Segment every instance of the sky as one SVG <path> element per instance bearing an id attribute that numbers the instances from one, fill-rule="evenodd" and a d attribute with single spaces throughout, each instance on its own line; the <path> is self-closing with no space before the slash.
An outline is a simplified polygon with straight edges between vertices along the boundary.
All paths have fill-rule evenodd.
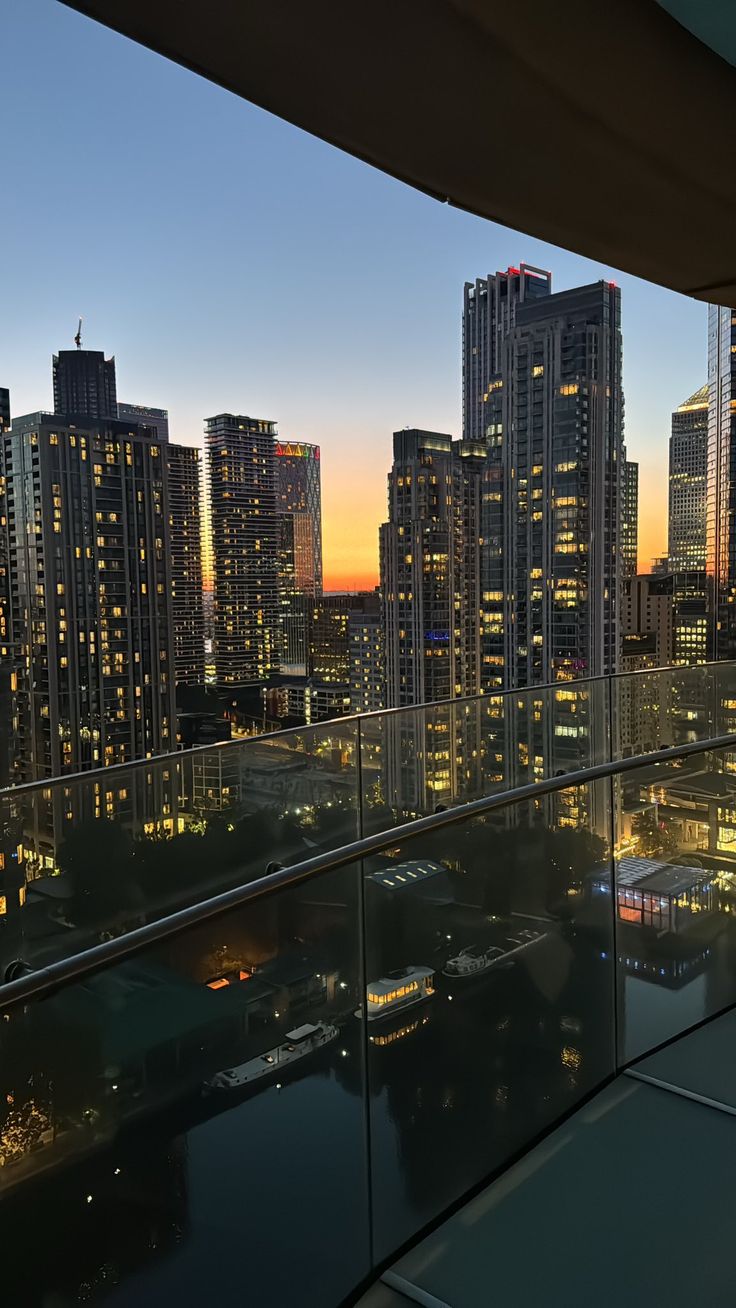
<path id="1" fill-rule="evenodd" d="M 83 317 L 83 344 L 116 356 L 119 400 L 169 408 L 172 440 L 199 445 L 205 417 L 225 410 L 277 420 L 282 439 L 313 441 L 322 447 L 325 589 L 368 587 L 377 581 L 379 523 L 384 519 L 392 432 L 407 425 L 461 434 L 461 296 L 464 282 L 523 261 L 553 270 L 553 291 L 606 277 L 622 286 L 627 455 L 640 461 L 640 571 L 666 549 L 667 449 L 671 411 L 706 380 L 706 306 L 436 202 L 51 0 L 2 0 L 0 7 L 0 385 L 10 386 L 14 414 L 51 407 L 51 354 L 72 346 L 79 316 Z"/>

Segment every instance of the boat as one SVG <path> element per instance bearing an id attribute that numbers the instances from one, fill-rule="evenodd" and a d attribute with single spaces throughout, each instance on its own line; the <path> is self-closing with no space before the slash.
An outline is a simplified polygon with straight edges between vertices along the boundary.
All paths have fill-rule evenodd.
<path id="1" fill-rule="evenodd" d="M 386 1018 L 400 1010 L 424 1001 L 434 994 L 434 970 L 428 967 L 411 965 L 405 968 L 390 972 L 385 976 L 367 984 L 365 1012 L 368 1021 Z M 363 1007 L 356 1010 L 356 1016 L 363 1018 L 364 1014 Z"/>
<path id="2" fill-rule="evenodd" d="M 238 1089 L 267 1076 L 282 1072 L 301 1059 L 333 1041 L 339 1035 L 336 1025 L 320 1022 L 316 1024 L 305 1024 L 287 1033 L 285 1042 L 269 1051 L 242 1064 L 219 1072 L 205 1082 L 205 1091 Z"/>
<path id="3" fill-rule="evenodd" d="M 494 968 L 500 969 L 512 965 L 518 955 L 524 950 L 546 938 L 547 933 L 533 928 L 523 928 L 506 937 L 502 946 L 496 945 L 491 946 L 473 945 L 461 950 L 459 954 L 447 961 L 441 973 L 444 977 L 454 980 L 468 980 L 486 973 Z"/>

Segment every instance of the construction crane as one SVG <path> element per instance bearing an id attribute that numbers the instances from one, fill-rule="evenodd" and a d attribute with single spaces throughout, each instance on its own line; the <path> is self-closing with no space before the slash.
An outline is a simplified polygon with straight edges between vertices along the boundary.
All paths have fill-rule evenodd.
<path id="1" fill-rule="evenodd" d="M 81 349 L 81 339 L 82 319 L 80 316 L 77 333 L 74 338 L 75 344 L 76 342 L 77 349 Z"/>

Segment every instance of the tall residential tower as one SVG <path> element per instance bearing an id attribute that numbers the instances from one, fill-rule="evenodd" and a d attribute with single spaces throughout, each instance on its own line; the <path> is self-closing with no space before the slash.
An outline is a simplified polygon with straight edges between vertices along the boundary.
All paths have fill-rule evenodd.
<path id="1" fill-rule="evenodd" d="M 226 685 L 257 685 L 278 671 L 280 646 L 279 619 L 279 531 L 276 488 L 276 424 L 269 420 L 225 413 L 206 419 L 205 444 L 208 467 L 214 591 L 214 662 L 217 682 Z"/>
<path id="2" fill-rule="evenodd" d="M 66 350 L 52 357 L 54 412 L 58 415 L 75 415 L 97 420 L 117 420 L 118 414 L 115 362 L 114 356 L 106 360 L 102 351 L 78 349 Z"/>
<path id="3" fill-rule="evenodd" d="M 170 538 L 171 582 L 171 603 L 174 643 L 175 684 L 203 684 L 205 679 L 205 640 L 203 594 L 201 512 L 202 495 L 200 450 L 195 447 L 166 443 L 161 447 L 167 466 L 167 485 Z"/>
<path id="4" fill-rule="evenodd" d="M 480 513 L 481 473 L 485 463 L 485 445 L 453 440 L 449 435 L 412 429 L 394 433 L 394 463 L 388 479 L 388 521 L 380 528 L 380 563 L 384 618 L 387 705 L 392 708 L 474 693 L 478 687 L 480 647 L 478 618 L 480 601 Z"/>
<path id="5" fill-rule="evenodd" d="M 173 637 L 170 606 L 169 536 L 165 510 L 166 470 L 160 447 L 117 420 L 70 421 L 64 415 L 34 414 L 15 419 L 3 442 L 2 471 L 8 491 L 4 546 L 13 582 L 10 611 L 10 633 L 18 662 L 14 772 L 16 781 L 27 781 L 149 757 L 175 747 Z"/>
<path id="6" fill-rule="evenodd" d="M 708 592 L 711 656 L 719 660 L 736 658 L 736 310 L 710 304 L 708 314 L 708 449 L 706 527 L 706 567 Z"/>
<path id="7" fill-rule="evenodd" d="M 514 687 L 613 672 L 617 649 L 623 443 L 623 400 L 621 378 L 620 290 L 603 281 L 518 305 L 515 324 L 505 339 L 500 375 L 491 380 L 483 421 L 488 434 L 488 456 L 484 483 L 482 535 L 483 597 L 482 646 L 483 688 Z"/>
<path id="8" fill-rule="evenodd" d="M 639 467 L 638 463 L 624 458 L 622 469 L 623 475 L 621 514 L 620 548 L 621 558 L 621 578 L 622 582 L 636 576 L 638 555 L 638 499 Z"/>
<path id="9" fill-rule="evenodd" d="M 704 571 L 706 558 L 706 486 L 708 455 L 708 384 L 704 385 L 672 412 L 669 451 L 668 560 L 670 572 Z"/>
<path id="10" fill-rule="evenodd" d="M 504 339 L 514 322 L 517 307 L 530 301 L 548 296 L 551 290 L 551 273 L 523 264 L 518 267 L 510 267 L 504 272 L 498 272 L 465 284 L 464 292 L 462 349 L 463 403 L 463 437 L 474 440 L 485 439 L 485 402 L 491 384 L 500 371 Z"/>

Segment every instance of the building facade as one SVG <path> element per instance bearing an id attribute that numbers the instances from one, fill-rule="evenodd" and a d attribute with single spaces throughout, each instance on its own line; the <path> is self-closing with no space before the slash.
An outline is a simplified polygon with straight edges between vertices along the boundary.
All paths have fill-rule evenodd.
<path id="1" fill-rule="evenodd" d="M 369 598 L 361 611 L 351 610 L 348 620 L 350 695 L 351 712 L 366 713 L 383 709 L 385 705 L 385 664 L 383 626 L 380 597 L 376 592 Z"/>
<path id="2" fill-rule="evenodd" d="M 704 571 L 706 558 L 706 519 L 708 440 L 708 388 L 707 383 L 686 400 L 672 413 L 669 449 L 668 552 L 668 565 L 671 572 L 695 573 Z"/>
<path id="3" fill-rule="evenodd" d="M 280 668 L 279 568 L 279 521 L 277 512 L 276 469 L 276 424 L 269 420 L 225 413 L 206 419 L 205 446 L 207 459 L 213 583 L 213 652 L 216 681 L 224 685 L 251 685 L 261 683 Z"/>
<path id="4" fill-rule="evenodd" d="M 674 646 L 673 577 L 648 574 L 625 579 L 622 591 L 620 672 L 641 674 L 672 666 Z M 618 732 L 617 749 L 624 755 L 631 755 L 669 746 L 673 743 L 673 695 L 676 691 L 671 679 L 657 675 L 622 677 L 614 686 L 615 703 L 614 728 Z"/>
<path id="5" fill-rule="evenodd" d="M 277 510 L 279 517 L 279 603 L 281 630 L 281 671 L 291 675 L 307 675 L 309 663 L 309 619 L 311 603 L 322 595 L 321 465 L 320 447 L 308 443 L 277 441 L 275 445 Z"/>
<path id="6" fill-rule="evenodd" d="M 137 425 L 144 426 L 154 431 L 156 439 L 161 443 L 169 442 L 169 419 L 167 410 L 134 404 L 119 402 L 117 407 L 119 420 Z"/>
<path id="7" fill-rule="evenodd" d="M 445 434 L 408 429 L 394 434 L 394 463 L 388 479 L 388 521 L 380 528 L 380 564 L 384 627 L 387 706 L 392 707 L 434 701 L 477 692 L 480 652 L 478 616 L 480 605 L 480 518 L 481 476 L 485 461 L 485 445 L 454 440 Z"/>
<path id="8" fill-rule="evenodd" d="M 706 568 L 708 591 L 710 652 L 713 658 L 719 660 L 736 658 L 736 311 L 711 304 L 708 311 L 708 439 L 706 517 Z"/>
<path id="9" fill-rule="evenodd" d="M 80 349 L 66 350 L 54 355 L 52 363 L 54 410 L 55 415 L 72 415 L 97 420 L 118 420 L 115 361 L 114 357 L 106 359 L 102 351 Z"/>
<path id="10" fill-rule="evenodd" d="M 4 458 L 0 452 L 0 786 L 10 785 L 13 749 L 14 691 L 16 680 L 16 664 L 14 648 L 11 638 L 10 604 L 11 593 L 7 530 L 3 528 L 7 521 L 7 482 L 4 473 Z M 11 426 L 9 389 L 0 387 L 0 446 L 4 446 L 4 440 Z"/>
<path id="11" fill-rule="evenodd" d="M 623 399 L 621 377 L 620 291 L 612 284 L 601 282 L 521 304 L 506 340 L 500 376 L 492 380 L 485 405 L 488 452 L 484 479 L 482 533 L 482 688 L 489 691 L 614 672 L 617 651 L 623 445 Z"/>
<path id="12" fill-rule="evenodd" d="M 10 609 L 10 635 L 18 661 L 14 730 L 14 778 L 28 781 L 150 757 L 173 749 L 175 741 L 173 635 L 169 597 L 171 585 L 166 497 L 166 468 L 160 447 L 147 439 L 132 437 L 128 426 L 114 421 L 70 424 L 64 416 L 33 414 L 15 420 L 3 440 L 3 475 L 7 489 L 4 548 L 13 582 Z"/>
<path id="13" fill-rule="evenodd" d="M 623 467 L 623 479 L 621 509 L 621 579 L 623 583 L 637 574 L 638 552 L 638 482 L 639 464 L 624 458 Z"/>
<path id="14" fill-rule="evenodd" d="M 277 441 L 275 445 L 277 509 L 284 531 L 282 542 L 284 583 L 296 593 L 315 597 L 322 594 L 322 540 L 320 447 L 302 442 L 289 442 Z"/>
<path id="15" fill-rule="evenodd" d="M 514 322 L 517 307 L 531 300 L 548 296 L 551 291 L 551 273 L 523 264 L 464 284 L 462 347 L 463 406 L 463 437 L 477 441 L 485 438 L 486 411 L 484 406 L 489 387 L 501 370 L 503 343 Z"/>
<path id="16" fill-rule="evenodd" d="M 202 500 L 200 451 L 196 447 L 165 443 L 162 450 L 167 466 L 168 509 L 170 538 L 171 604 L 174 644 L 175 684 L 205 684 L 205 632 L 203 591 L 201 509 Z"/>

